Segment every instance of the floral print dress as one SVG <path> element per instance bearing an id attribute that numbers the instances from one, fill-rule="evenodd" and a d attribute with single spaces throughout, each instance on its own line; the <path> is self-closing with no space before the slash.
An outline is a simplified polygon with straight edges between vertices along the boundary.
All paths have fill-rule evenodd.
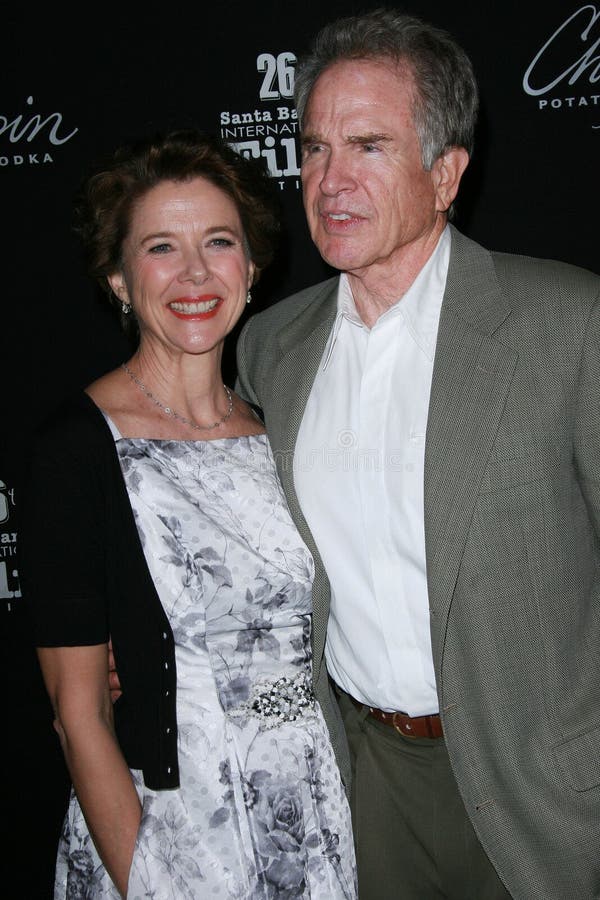
<path id="1" fill-rule="evenodd" d="M 141 771 L 132 772 L 144 808 L 126 894 L 129 900 L 199 900 L 273 900 L 357 898 L 355 864 L 349 808 L 321 711 L 312 694 L 310 637 L 313 560 L 292 522 L 277 476 L 267 436 L 256 435 L 210 441 L 172 441 L 122 438 L 109 420 L 150 572 L 176 637 L 177 705 L 180 788 L 155 792 L 144 785 Z M 72 796 L 58 853 L 55 898 L 120 898 L 95 851 L 76 798 Z"/>

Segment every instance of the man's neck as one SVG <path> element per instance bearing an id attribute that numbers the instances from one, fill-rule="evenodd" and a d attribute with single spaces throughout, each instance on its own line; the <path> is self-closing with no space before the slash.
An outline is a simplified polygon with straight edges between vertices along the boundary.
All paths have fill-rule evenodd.
<path id="1" fill-rule="evenodd" d="M 447 224 L 445 220 L 429 234 L 425 240 L 403 248 L 392 260 L 376 263 L 361 270 L 346 273 L 358 314 L 367 327 L 372 327 L 383 314 L 400 300 L 409 289 L 438 246 L 439 240 Z"/>

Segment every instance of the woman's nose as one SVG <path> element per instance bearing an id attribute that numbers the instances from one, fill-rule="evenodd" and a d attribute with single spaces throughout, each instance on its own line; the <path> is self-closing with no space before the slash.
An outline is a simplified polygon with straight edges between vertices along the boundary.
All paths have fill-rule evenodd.
<path id="1" fill-rule="evenodd" d="M 207 280 L 209 276 L 208 268 L 202 258 L 198 255 L 194 255 L 189 257 L 186 261 L 179 279 L 185 281 L 190 281 L 195 284 L 200 284 Z"/>

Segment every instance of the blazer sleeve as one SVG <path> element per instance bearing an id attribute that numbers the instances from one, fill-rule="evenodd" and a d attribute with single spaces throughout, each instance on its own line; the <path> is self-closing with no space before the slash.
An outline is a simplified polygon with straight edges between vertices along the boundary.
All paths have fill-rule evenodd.
<path id="1" fill-rule="evenodd" d="M 576 416 L 574 432 L 574 455 L 581 488 L 596 535 L 596 541 L 600 541 L 600 386 L 599 382 L 600 370 L 600 291 L 589 318 L 584 339 L 578 385 Z"/>
<path id="2" fill-rule="evenodd" d="M 61 414 L 42 430 L 34 444 L 24 488 L 24 500 L 19 539 L 19 561 L 23 598 L 33 629 L 35 646 L 72 646 L 105 643 L 109 636 L 106 598 L 105 523 L 106 486 L 103 482 L 102 450 L 107 451 L 95 422 L 79 411 L 75 414 Z"/>
<path id="3" fill-rule="evenodd" d="M 252 353 L 251 348 L 252 342 L 250 334 L 254 323 L 251 317 L 243 327 L 238 339 L 236 349 L 237 377 L 235 387 L 236 392 L 247 402 L 256 409 L 260 410 L 260 406 L 253 381 L 251 362 L 257 358 Z M 262 416 L 262 410 L 260 414 Z"/>

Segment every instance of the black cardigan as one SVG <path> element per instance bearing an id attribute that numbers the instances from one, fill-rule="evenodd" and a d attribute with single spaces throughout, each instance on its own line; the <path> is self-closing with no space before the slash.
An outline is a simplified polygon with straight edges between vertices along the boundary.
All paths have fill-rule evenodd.
<path id="1" fill-rule="evenodd" d="M 24 494 L 23 511 L 19 533 L 19 566 L 23 598 L 32 622 L 34 645 L 42 647 L 93 645 L 111 640 L 123 693 L 114 706 L 116 734 L 129 768 L 142 769 L 147 787 L 157 790 L 179 787 L 177 746 L 175 649 L 173 634 L 148 570 L 111 432 L 103 415 L 85 392 L 69 399 L 45 424 L 35 438 Z"/>

